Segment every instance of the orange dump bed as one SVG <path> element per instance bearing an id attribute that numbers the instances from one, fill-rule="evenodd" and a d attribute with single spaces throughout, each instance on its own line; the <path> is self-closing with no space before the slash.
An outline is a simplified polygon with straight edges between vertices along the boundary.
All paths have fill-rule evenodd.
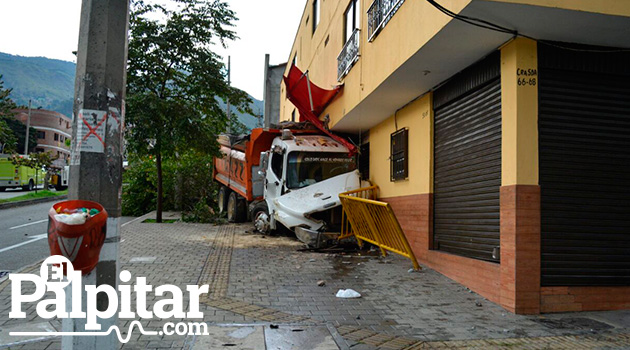
<path id="1" fill-rule="evenodd" d="M 225 135 L 219 136 L 219 141 L 223 158 L 214 157 L 214 169 L 213 178 L 238 193 L 248 201 L 252 201 L 256 199 L 262 199 L 264 178 L 258 174 L 260 167 L 260 154 L 270 149 L 272 143 L 274 138 L 282 133 L 276 129 L 266 129 L 258 128 L 253 129 L 249 137 L 239 142 L 230 141 L 229 137 Z"/>

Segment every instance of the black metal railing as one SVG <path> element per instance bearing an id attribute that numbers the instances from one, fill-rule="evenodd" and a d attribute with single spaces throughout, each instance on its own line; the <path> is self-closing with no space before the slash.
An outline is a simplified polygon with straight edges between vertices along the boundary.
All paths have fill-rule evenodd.
<path id="1" fill-rule="evenodd" d="M 391 18 L 400 7 L 405 0 L 374 0 L 367 11 L 368 21 L 368 41 L 372 41 L 384 26 L 388 23 Z"/>
<path id="2" fill-rule="evenodd" d="M 359 47 L 360 37 L 359 33 L 360 31 L 357 27 L 353 32 L 348 40 L 345 44 L 337 58 L 338 62 L 338 80 L 340 81 L 349 71 L 354 64 L 359 58 Z"/>

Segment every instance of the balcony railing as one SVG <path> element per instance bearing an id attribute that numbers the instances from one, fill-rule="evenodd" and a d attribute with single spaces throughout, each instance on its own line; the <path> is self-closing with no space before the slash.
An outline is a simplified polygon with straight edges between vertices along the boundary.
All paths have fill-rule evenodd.
<path id="1" fill-rule="evenodd" d="M 345 44 L 337 58 L 338 62 L 338 81 L 340 81 L 349 71 L 354 64 L 359 58 L 359 45 L 360 39 L 359 30 L 357 27 L 353 32 L 348 40 Z"/>
<path id="2" fill-rule="evenodd" d="M 374 0 L 367 12 L 368 20 L 368 41 L 373 41 L 376 36 L 389 21 L 405 0 Z"/>

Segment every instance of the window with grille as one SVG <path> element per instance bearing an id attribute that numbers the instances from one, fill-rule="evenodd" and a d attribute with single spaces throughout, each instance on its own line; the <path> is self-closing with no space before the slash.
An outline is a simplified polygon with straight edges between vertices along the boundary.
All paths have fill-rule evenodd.
<path id="1" fill-rule="evenodd" d="M 391 141 L 390 172 L 391 181 L 403 180 L 408 177 L 408 129 L 404 128 L 391 134 Z"/>

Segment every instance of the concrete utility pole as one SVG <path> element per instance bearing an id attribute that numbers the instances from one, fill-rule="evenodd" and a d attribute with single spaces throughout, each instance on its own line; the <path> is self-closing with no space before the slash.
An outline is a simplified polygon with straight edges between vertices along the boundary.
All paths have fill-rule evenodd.
<path id="1" fill-rule="evenodd" d="M 28 110 L 28 114 L 26 127 L 25 144 L 24 151 L 24 155 L 28 155 L 29 134 L 30 127 L 31 113 L 31 101 L 29 98 Z"/>
<path id="2" fill-rule="evenodd" d="M 116 288 L 118 279 L 118 249 L 120 238 L 123 134 L 127 52 L 127 37 L 129 17 L 129 0 L 83 0 L 82 4 L 76 71 L 73 129 L 69 186 L 69 199 L 91 200 L 100 203 L 108 211 L 107 234 L 96 270 L 83 277 L 83 285 L 110 285 Z M 112 332 L 109 336 L 68 336 L 62 338 L 62 348 L 76 350 L 116 349 L 120 346 L 116 334 Z M 86 319 L 63 319 L 63 332 L 84 332 Z M 107 331 L 111 325 L 118 325 L 118 316 L 107 319 L 98 319 L 102 331 Z M 98 293 L 97 309 L 103 311 L 108 308 L 109 301 L 105 293 Z M 84 290 L 82 303 L 86 302 Z"/>

